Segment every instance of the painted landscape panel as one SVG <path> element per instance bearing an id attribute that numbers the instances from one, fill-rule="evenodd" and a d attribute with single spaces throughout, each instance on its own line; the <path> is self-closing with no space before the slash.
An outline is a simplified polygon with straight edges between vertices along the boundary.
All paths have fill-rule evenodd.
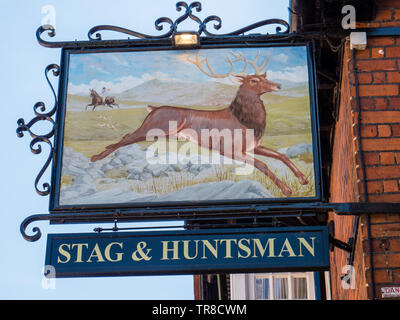
<path id="1" fill-rule="evenodd" d="M 59 206 L 154 203 L 214 201 L 303 198 L 316 198 L 315 167 L 312 118 L 307 50 L 306 46 L 281 46 L 275 47 L 153 51 L 139 51 L 84 53 L 70 53 L 69 62 L 59 199 Z"/>

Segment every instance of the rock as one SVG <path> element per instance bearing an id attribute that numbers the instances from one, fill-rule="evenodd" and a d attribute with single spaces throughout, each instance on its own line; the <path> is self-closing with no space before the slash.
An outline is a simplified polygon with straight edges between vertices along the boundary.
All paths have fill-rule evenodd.
<path id="1" fill-rule="evenodd" d="M 312 144 L 308 143 L 301 143 L 285 148 L 279 149 L 278 152 L 284 154 L 290 158 L 292 158 L 301 155 L 305 153 L 313 153 Z"/>

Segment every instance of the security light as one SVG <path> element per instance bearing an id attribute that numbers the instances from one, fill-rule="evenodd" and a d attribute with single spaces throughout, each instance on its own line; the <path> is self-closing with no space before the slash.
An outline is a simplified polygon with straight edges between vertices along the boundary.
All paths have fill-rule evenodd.
<path id="1" fill-rule="evenodd" d="M 197 32 L 177 32 L 172 36 L 173 45 L 177 47 L 184 47 L 189 46 L 187 47 L 197 46 L 200 44 L 200 40 L 199 35 Z"/>

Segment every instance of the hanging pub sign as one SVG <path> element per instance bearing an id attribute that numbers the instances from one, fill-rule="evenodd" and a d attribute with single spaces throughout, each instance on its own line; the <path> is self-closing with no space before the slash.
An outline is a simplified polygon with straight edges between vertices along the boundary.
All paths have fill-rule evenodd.
<path id="1" fill-rule="evenodd" d="M 288 23 L 278 19 L 265 20 L 227 34 L 213 34 L 206 27 L 212 21 L 215 29 L 221 28 L 221 18 L 212 15 L 202 20 L 193 14 L 193 10 L 202 11 L 199 1 L 191 3 L 177 2 L 177 11 L 186 10 L 183 15 L 174 21 L 165 17 L 158 19 L 155 24 L 158 31 L 167 25 L 170 29 L 162 35 L 152 36 L 123 28 L 105 25 L 91 28 L 88 41 L 51 42 L 43 39 L 43 34 L 53 37 L 56 31 L 50 26 L 41 26 L 37 32 L 37 40 L 45 47 L 62 48 L 60 67 L 53 63 L 46 68 L 46 76 L 55 97 L 54 107 L 49 110 L 41 101 L 34 106 L 35 118 L 28 123 L 19 119 L 17 132 L 20 137 L 27 131 L 32 135 L 31 149 L 35 154 L 42 151 L 40 144 L 48 144 L 51 149 L 49 156 L 34 184 L 39 195 L 50 195 L 50 218 L 43 215 L 28 218 L 22 225 L 22 230 L 33 220 L 47 219 L 54 223 L 89 221 L 113 221 L 116 211 L 132 214 L 129 218 L 132 222 L 138 212 L 142 218 L 148 212 L 156 213 L 161 220 L 168 214 L 169 218 L 187 209 L 192 213 L 200 212 L 198 208 L 211 213 L 229 205 L 241 208 L 252 208 L 256 205 L 321 202 L 320 158 L 315 87 L 315 67 L 311 43 L 297 38 L 296 34 L 289 34 Z M 177 26 L 188 17 L 199 25 L 197 32 L 178 32 Z M 49 133 L 38 135 L 31 129 L 39 121 L 51 122 L 52 128 Z M 103 31 L 127 34 L 138 39 L 103 40 Z M 254 29 L 266 25 L 278 25 L 275 33 L 257 34 L 245 34 Z M 48 76 L 51 71 L 59 79 L 57 95 Z M 40 183 L 44 173 L 51 166 L 51 183 Z M 95 219 L 95 212 L 103 214 L 101 218 Z M 90 212 L 90 218 L 78 215 Z"/>
<path id="2" fill-rule="evenodd" d="M 206 272 L 210 273 L 219 271 L 242 272 L 256 271 L 325 270 L 329 268 L 328 234 L 326 227 L 313 227 L 259 228 L 229 230 L 225 229 L 157 232 L 132 232 L 76 234 L 49 234 L 46 253 L 46 270 L 52 270 L 51 277 L 124 276 L 131 275 L 178 274 Z"/>

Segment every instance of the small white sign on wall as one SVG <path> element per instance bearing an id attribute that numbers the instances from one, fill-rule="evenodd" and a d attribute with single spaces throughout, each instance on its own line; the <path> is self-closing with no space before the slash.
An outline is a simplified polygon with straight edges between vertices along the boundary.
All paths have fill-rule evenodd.
<path id="1" fill-rule="evenodd" d="M 400 287 L 383 287 L 381 288 L 382 298 L 389 298 L 400 297 Z"/>

